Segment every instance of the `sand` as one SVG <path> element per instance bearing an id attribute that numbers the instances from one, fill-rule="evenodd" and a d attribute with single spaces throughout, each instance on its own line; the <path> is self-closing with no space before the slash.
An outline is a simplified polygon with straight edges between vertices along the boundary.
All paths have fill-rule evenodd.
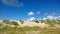
<path id="1" fill-rule="evenodd" d="M 19 21 L 15 20 L 11 20 L 9 21 L 14 21 L 18 23 L 20 25 L 17 27 L 21 27 L 30 26 L 28 27 L 38 26 L 42 28 L 47 27 L 51 26 L 50 25 L 43 23 L 39 22 L 41 23 L 39 23 L 28 21 L 24 21 L 23 24 Z M 56 26 L 54 27 L 60 28 L 60 25 L 57 24 L 53 26 Z M 0 20 L 0 23 L 3 23 L 3 20 Z"/>
<path id="2" fill-rule="evenodd" d="M 17 21 L 16 21 L 19 25 L 21 27 L 30 26 L 28 27 L 38 26 L 42 28 L 50 26 L 48 24 L 42 23 L 37 23 L 28 21 L 24 21 L 23 25 L 21 22 Z"/>

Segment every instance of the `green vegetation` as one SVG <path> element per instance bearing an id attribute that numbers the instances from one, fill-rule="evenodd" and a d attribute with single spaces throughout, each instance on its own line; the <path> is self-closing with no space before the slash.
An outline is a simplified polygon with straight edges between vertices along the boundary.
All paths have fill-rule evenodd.
<path id="1" fill-rule="evenodd" d="M 18 23 L 14 21 L 11 21 L 11 22 L 8 20 L 3 20 L 3 23 L 7 24 L 16 25 L 18 26 Z"/>
<path id="2" fill-rule="evenodd" d="M 34 22 L 39 23 L 39 21 L 38 20 L 34 20 Z"/>
<path id="3" fill-rule="evenodd" d="M 57 20 L 57 24 L 59 24 L 60 26 L 60 20 Z"/>
<path id="4" fill-rule="evenodd" d="M 3 27 L 5 28 L 0 28 L 0 34 L 27 34 L 28 33 L 29 34 L 60 34 L 60 29 L 56 28 L 57 29 L 50 28 L 52 27 L 45 28 L 41 28 L 37 26 L 31 27 L 26 26 L 26 27 L 14 28 L 9 28 Z M 34 32 L 33 33 L 33 31 L 34 31 Z M 27 32 L 27 33 L 26 33 L 26 32 Z"/>
<path id="5" fill-rule="evenodd" d="M 0 28 L 0 34 L 60 34 L 60 28 L 55 28 L 49 27 L 45 28 L 47 27 L 44 28 L 41 28 L 37 26 L 31 27 L 25 26 L 27 27 L 21 27 L 17 28 L 18 25 L 19 26 L 17 22 L 14 21 L 4 20 L 3 23 L 13 25 L 17 26 L 16 27 L 6 27 L 8 26 Z M 54 26 L 54 24 L 56 24 L 60 25 L 60 20 L 33 20 L 33 22 L 39 23 L 43 23 L 48 24 L 52 26 Z M 20 21 L 23 25 L 24 21 L 22 20 L 17 20 Z M 2 25 L 4 24 L 0 24 L 0 26 Z"/>
<path id="6" fill-rule="evenodd" d="M 10 24 L 10 21 L 8 20 L 3 20 L 3 23 L 8 24 Z"/>
<path id="7" fill-rule="evenodd" d="M 13 21 L 9 22 L 13 25 L 19 26 L 19 24 L 17 22 Z"/>
<path id="8" fill-rule="evenodd" d="M 19 20 L 23 25 L 24 20 Z"/>
<path id="9" fill-rule="evenodd" d="M 15 25 L 15 27 L 19 26 L 20 25 L 16 22 L 15 21 L 3 20 L 3 23 L 7 24 L 4 26 L 9 27 L 8 25 Z"/>
<path id="10" fill-rule="evenodd" d="M 33 20 L 33 22 L 39 23 L 43 23 L 48 24 L 52 26 L 54 26 L 54 24 L 56 24 L 60 25 L 60 20 L 52 20 L 46 19 L 48 20 Z M 8 20 L 4 20 L 3 23 L 9 24 L 18 25 L 18 23 L 14 21 L 11 21 L 11 22 Z M 24 20 L 17 20 L 20 21 L 23 25 L 24 21 Z"/>
<path id="11" fill-rule="evenodd" d="M 4 24 L 0 23 L 0 27 Z"/>
<path id="12" fill-rule="evenodd" d="M 45 21 L 43 20 L 38 20 L 42 23 Z"/>
<path id="13" fill-rule="evenodd" d="M 49 24 L 50 26 L 54 26 L 56 24 L 60 25 L 60 20 L 52 20 L 46 19 L 48 20 L 38 20 L 42 23 Z"/>

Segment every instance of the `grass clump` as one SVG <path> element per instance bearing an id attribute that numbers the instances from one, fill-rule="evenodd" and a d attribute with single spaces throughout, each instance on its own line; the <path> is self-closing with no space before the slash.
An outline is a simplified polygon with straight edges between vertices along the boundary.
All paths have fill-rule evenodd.
<path id="1" fill-rule="evenodd" d="M 13 25 L 19 26 L 19 24 L 17 22 L 13 21 L 9 22 Z"/>
<path id="2" fill-rule="evenodd" d="M 39 21 L 38 20 L 34 20 L 34 22 L 39 23 Z"/>
<path id="3" fill-rule="evenodd" d="M 24 20 L 19 20 L 23 25 Z"/>
<path id="4" fill-rule="evenodd" d="M 3 20 L 3 23 L 8 24 L 10 24 L 10 21 L 8 20 Z"/>

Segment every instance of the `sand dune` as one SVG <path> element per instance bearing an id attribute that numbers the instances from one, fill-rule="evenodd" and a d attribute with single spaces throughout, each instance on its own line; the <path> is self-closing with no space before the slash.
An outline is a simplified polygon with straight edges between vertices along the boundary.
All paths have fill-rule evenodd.
<path id="1" fill-rule="evenodd" d="M 50 26 L 48 24 L 42 23 L 37 23 L 28 21 L 24 21 L 23 25 L 21 22 L 17 21 L 16 22 L 21 26 L 19 27 L 30 26 L 28 27 L 38 26 L 42 28 Z"/>
<path id="2" fill-rule="evenodd" d="M 0 20 L 0 23 L 4 22 L 2 21 L 4 20 Z"/>
<path id="3" fill-rule="evenodd" d="M 18 23 L 20 25 L 17 27 L 21 27 L 30 26 L 28 27 L 38 26 L 42 28 L 47 27 L 51 26 L 50 25 L 43 23 L 39 22 L 41 23 L 39 23 L 28 21 L 24 21 L 23 24 L 19 21 L 15 20 L 11 20 L 9 21 L 14 21 Z M 58 25 L 54 25 L 58 28 L 60 28 L 60 25 L 56 24 Z M 0 23 L 3 23 L 3 20 L 0 20 Z M 12 24 L 11 26 L 13 26 Z"/>

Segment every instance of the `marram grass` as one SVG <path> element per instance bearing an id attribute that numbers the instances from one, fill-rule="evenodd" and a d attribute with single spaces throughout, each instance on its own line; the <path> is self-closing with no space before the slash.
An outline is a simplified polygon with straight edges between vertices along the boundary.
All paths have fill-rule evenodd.
<path id="1" fill-rule="evenodd" d="M 0 28 L 0 34 L 60 34 L 60 29 L 59 28 L 55 28 L 55 29 L 50 27 L 46 28 L 41 28 L 37 26 L 31 27 L 26 26 L 26 27 L 14 28 L 9 28 L 11 27 L 6 28 L 8 27 Z"/>

